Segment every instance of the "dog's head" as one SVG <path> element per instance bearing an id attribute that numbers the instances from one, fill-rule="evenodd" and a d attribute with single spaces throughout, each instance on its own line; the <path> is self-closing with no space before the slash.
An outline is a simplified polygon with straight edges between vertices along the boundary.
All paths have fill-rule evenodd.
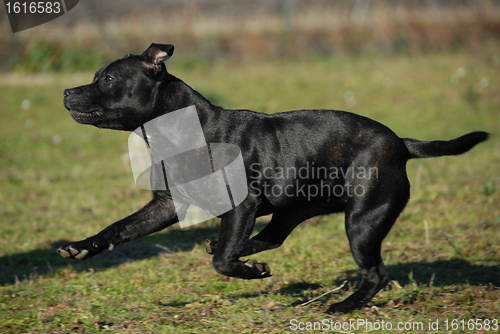
<path id="1" fill-rule="evenodd" d="M 164 62 L 173 55 L 174 45 L 153 44 L 139 56 L 128 53 L 122 58 L 109 63 L 97 71 L 91 84 L 64 90 L 64 105 L 70 112 L 72 117 L 78 122 L 84 124 L 90 124 L 102 128 L 107 128 L 119 130 L 133 130 L 149 120 L 154 112 L 156 98 L 159 88 L 167 73 Z"/>

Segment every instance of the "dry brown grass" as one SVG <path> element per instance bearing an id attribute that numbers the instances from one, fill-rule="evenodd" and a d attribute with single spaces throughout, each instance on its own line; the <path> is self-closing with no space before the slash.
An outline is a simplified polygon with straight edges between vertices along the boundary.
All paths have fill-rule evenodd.
<path id="1" fill-rule="evenodd" d="M 181 49 L 183 53 L 211 58 L 222 57 L 240 60 L 282 57 L 298 57 L 311 54 L 330 54 L 342 52 L 360 52 L 369 51 L 421 53 L 436 50 L 474 49 L 485 45 L 498 43 L 500 36 L 500 2 L 490 0 L 469 2 L 453 1 L 316 1 L 298 0 L 290 2 L 278 1 L 257 1 L 249 2 L 220 0 L 207 2 L 201 1 L 167 3 L 151 5 L 147 3 L 120 1 L 95 2 L 91 5 L 81 3 L 72 13 L 48 24 L 8 37 L 10 30 L 6 20 L 1 19 L 0 27 L 0 57 L 11 54 L 15 48 L 22 51 L 33 39 L 69 45 L 77 39 L 88 48 L 105 53 L 120 51 L 139 51 L 152 41 L 173 43 Z"/>

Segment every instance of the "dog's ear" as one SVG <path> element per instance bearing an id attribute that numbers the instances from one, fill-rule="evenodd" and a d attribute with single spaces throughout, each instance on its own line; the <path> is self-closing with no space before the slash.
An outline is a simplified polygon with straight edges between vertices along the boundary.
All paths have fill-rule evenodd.
<path id="1" fill-rule="evenodd" d="M 155 70 L 159 69 L 161 64 L 166 60 L 171 57 L 174 51 L 174 46 L 170 44 L 158 44 L 152 43 L 149 48 L 144 51 L 141 56 L 147 61 L 153 64 Z"/>

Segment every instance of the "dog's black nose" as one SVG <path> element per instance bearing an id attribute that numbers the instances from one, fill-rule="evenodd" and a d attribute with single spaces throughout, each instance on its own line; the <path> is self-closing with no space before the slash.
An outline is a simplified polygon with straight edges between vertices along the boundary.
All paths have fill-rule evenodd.
<path id="1" fill-rule="evenodd" d="M 65 89 L 63 95 L 64 93 L 64 97 L 68 97 L 71 93 L 71 90 L 69 89 Z"/>

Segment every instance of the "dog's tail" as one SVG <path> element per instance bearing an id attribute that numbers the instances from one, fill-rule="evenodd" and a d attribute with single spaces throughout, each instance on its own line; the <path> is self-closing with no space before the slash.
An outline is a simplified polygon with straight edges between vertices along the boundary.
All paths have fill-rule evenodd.
<path id="1" fill-rule="evenodd" d="M 450 155 L 458 155 L 467 152 L 479 143 L 484 141 L 488 138 L 489 134 L 481 131 L 476 131 L 452 140 L 446 141 L 424 141 L 408 138 L 402 138 L 409 152 L 410 158 L 426 158 Z"/>

